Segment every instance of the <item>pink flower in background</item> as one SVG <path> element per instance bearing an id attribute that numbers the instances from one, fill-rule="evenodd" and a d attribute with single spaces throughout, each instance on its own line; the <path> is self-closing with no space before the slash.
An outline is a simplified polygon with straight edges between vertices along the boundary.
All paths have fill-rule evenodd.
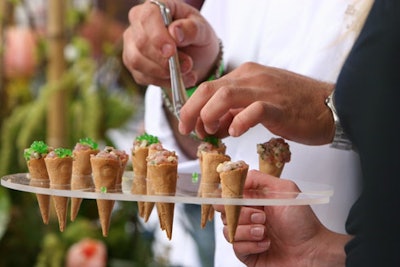
<path id="1" fill-rule="evenodd" d="M 106 247 L 102 241 L 96 240 L 86 238 L 88 239 L 83 239 L 79 242 L 71 246 L 68 251 L 66 261 L 66 267 L 105 267 L 107 260 L 107 254 Z"/>
<path id="2" fill-rule="evenodd" d="M 31 77 L 35 72 L 37 64 L 37 59 L 36 48 L 37 42 L 36 37 L 34 33 L 31 29 L 24 27 L 17 27 L 13 26 L 7 28 L 5 32 L 4 64 L 5 68 L 5 76 L 8 78 L 12 78 Z"/>

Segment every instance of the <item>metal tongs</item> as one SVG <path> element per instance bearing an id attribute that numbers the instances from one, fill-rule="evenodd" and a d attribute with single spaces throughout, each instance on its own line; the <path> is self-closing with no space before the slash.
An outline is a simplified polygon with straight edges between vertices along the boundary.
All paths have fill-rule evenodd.
<path id="1" fill-rule="evenodd" d="M 186 89 L 182 77 L 179 63 L 178 54 L 176 53 L 175 55 L 169 58 L 170 77 L 171 81 L 172 97 L 172 102 L 176 117 L 180 120 L 180 111 L 182 107 L 186 102 L 188 97 L 187 98 Z M 166 27 L 167 27 L 171 24 L 172 20 L 171 14 L 169 8 L 164 3 L 154 0 L 149 1 L 158 6 L 160 9 L 163 21 Z"/>

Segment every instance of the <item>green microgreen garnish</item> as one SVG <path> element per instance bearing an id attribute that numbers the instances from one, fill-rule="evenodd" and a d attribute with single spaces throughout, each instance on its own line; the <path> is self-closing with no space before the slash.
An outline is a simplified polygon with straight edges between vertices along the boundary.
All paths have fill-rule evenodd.
<path id="1" fill-rule="evenodd" d="M 34 141 L 29 148 L 25 149 L 24 152 L 24 157 L 26 160 L 30 160 L 32 154 L 35 153 L 40 155 L 47 154 L 48 152 L 48 145 L 42 141 Z"/>
<path id="2" fill-rule="evenodd" d="M 107 187 L 103 186 L 100 188 L 101 193 L 107 193 Z"/>
<path id="3" fill-rule="evenodd" d="M 71 149 L 61 148 L 56 148 L 55 150 L 54 148 L 54 153 L 58 156 L 56 157 L 63 158 L 68 157 L 72 157 L 72 153 Z"/>
<path id="4" fill-rule="evenodd" d="M 198 182 L 199 174 L 197 172 L 193 172 L 192 175 L 192 183 L 197 183 Z"/>
<path id="5" fill-rule="evenodd" d="M 148 145 L 152 144 L 159 143 L 158 137 L 145 133 L 137 137 L 136 138 L 137 141 L 144 141 L 144 140 L 148 142 Z"/>
<path id="6" fill-rule="evenodd" d="M 92 149 L 98 149 L 98 144 L 91 139 L 92 138 L 87 137 L 79 139 L 79 143 L 85 145 L 89 146 Z"/>
<path id="7" fill-rule="evenodd" d="M 202 140 L 205 142 L 207 142 L 211 144 L 216 147 L 218 147 L 220 140 L 219 138 L 213 136 L 209 136 L 207 137 L 206 137 Z"/>

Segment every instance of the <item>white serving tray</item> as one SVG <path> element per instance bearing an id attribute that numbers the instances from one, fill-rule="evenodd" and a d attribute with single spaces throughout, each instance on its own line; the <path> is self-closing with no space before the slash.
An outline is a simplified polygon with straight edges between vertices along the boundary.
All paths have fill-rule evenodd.
<path id="1" fill-rule="evenodd" d="M 90 188 L 79 190 L 64 190 L 38 187 L 30 185 L 29 175 L 26 173 L 20 173 L 7 175 L 1 178 L 1 184 L 5 187 L 20 191 L 40 194 L 90 199 L 105 199 L 123 201 L 162 202 L 196 204 L 210 204 L 256 206 L 302 205 L 321 204 L 329 203 L 330 198 L 333 194 L 333 190 L 330 186 L 322 184 L 298 181 L 295 182 L 303 192 L 275 192 L 267 189 L 256 191 L 244 191 L 242 198 L 222 198 L 219 189 L 211 197 L 199 197 L 197 192 L 201 177 L 199 176 L 199 181 L 192 181 L 192 173 L 179 173 L 177 188 L 175 195 L 146 195 L 132 194 L 131 189 L 134 176 L 132 172 L 125 172 L 122 183 L 122 189 L 118 192 L 109 192 L 103 193 L 99 192 L 95 192 L 94 188 Z"/>

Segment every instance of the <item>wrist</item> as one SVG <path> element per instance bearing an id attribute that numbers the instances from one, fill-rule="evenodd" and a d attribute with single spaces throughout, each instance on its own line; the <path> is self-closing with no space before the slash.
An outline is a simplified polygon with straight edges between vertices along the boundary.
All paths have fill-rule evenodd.
<path id="1" fill-rule="evenodd" d="M 345 265 L 346 258 L 345 245 L 351 240 L 352 236 L 343 234 L 336 233 L 328 231 L 321 240 L 321 242 L 318 242 L 318 247 L 314 254 L 313 253 L 313 258 L 312 262 L 309 266 L 316 266 L 337 267 L 344 267 Z"/>
<path id="2" fill-rule="evenodd" d="M 353 146 L 351 142 L 348 138 L 341 125 L 340 120 L 337 113 L 334 98 L 334 94 L 335 90 L 333 90 L 331 94 L 326 98 L 325 102 L 326 106 L 330 109 L 332 116 L 335 128 L 331 145 L 331 147 L 343 150 L 349 150 L 353 149 Z"/>

